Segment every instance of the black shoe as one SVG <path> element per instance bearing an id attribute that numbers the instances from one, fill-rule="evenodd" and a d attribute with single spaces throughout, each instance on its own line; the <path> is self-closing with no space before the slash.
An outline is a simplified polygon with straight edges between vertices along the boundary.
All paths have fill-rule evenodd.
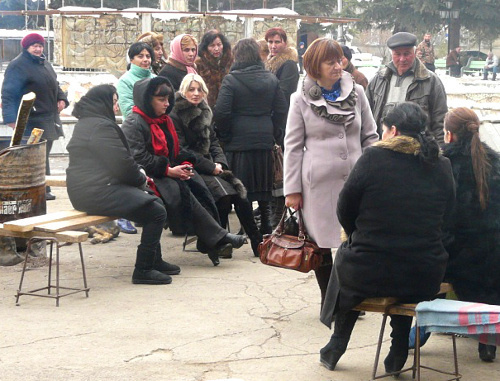
<path id="1" fill-rule="evenodd" d="M 492 362 L 496 357 L 496 346 L 492 345 L 488 345 L 480 343 L 479 342 L 478 348 L 479 356 L 482 361 L 487 362 Z"/>
<path id="2" fill-rule="evenodd" d="M 46 199 L 47 201 L 51 201 L 56 199 L 56 196 L 50 192 L 46 192 Z"/>
<path id="3" fill-rule="evenodd" d="M 227 259 L 231 259 L 233 256 L 233 249 L 232 245 L 228 244 L 225 244 L 229 246 L 227 248 L 224 244 L 223 249 L 221 249 L 218 253 L 218 257 L 220 258 Z"/>
<path id="4" fill-rule="evenodd" d="M 232 247 L 237 249 L 247 242 L 245 237 L 240 235 L 229 233 L 228 233 L 218 242 L 221 244 L 226 244 L 228 243 L 232 245 Z"/>
<path id="5" fill-rule="evenodd" d="M 218 266 L 220 263 L 219 258 L 221 257 L 228 258 L 229 253 L 233 252 L 232 251 L 232 245 L 228 243 L 221 245 L 219 245 L 215 248 L 209 249 L 207 253 L 214 266 Z"/>
<path id="6" fill-rule="evenodd" d="M 254 254 L 255 257 L 259 257 L 260 255 L 258 248 L 259 244 L 261 243 L 263 239 L 262 234 L 261 235 L 260 232 L 255 236 L 250 238 L 252 250 Z"/>
<path id="7" fill-rule="evenodd" d="M 179 266 L 172 264 L 169 263 L 162 260 L 159 262 L 154 264 L 153 269 L 158 271 L 166 275 L 176 275 L 180 274 L 181 270 Z"/>
<path id="8" fill-rule="evenodd" d="M 141 270 L 136 268 L 133 273 L 132 280 L 132 284 L 147 284 L 154 285 L 169 284 L 172 282 L 172 278 L 168 275 L 164 274 L 161 272 L 153 269 L 151 270 Z"/>
<path id="9" fill-rule="evenodd" d="M 125 219 L 118 219 L 117 222 L 118 227 L 119 227 L 121 232 L 128 234 L 136 234 L 137 232 L 137 230 L 132 224 L 129 220 Z"/>

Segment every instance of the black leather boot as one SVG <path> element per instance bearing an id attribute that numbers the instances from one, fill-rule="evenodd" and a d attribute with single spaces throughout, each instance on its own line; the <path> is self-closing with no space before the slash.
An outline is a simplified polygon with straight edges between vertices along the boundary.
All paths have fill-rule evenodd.
<path id="1" fill-rule="evenodd" d="M 253 213 L 252 206 L 248 199 L 244 199 L 238 198 L 234 203 L 236 213 L 242 227 L 248 236 L 250 240 L 252 249 L 254 256 L 259 257 L 258 246 L 261 241 L 262 243 L 262 235 L 259 230 L 255 221 Z"/>
<path id="2" fill-rule="evenodd" d="M 320 350 L 320 361 L 323 366 L 332 371 L 334 370 L 338 362 L 347 349 L 348 344 L 353 329 L 359 314 L 359 311 L 350 311 L 344 314 L 339 314 L 335 315 L 334 332 L 328 344 Z"/>
<path id="3" fill-rule="evenodd" d="M 392 338 L 390 351 L 384 361 L 386 373 L 392 373 L 400 371 L 404 366 L 408 357 L 409 334 L 412 322 L 412 317 L 395 315 L 390 316 L 390 324 L 392 328 L 391 337 Z"/>
<path id="4" fill-rule="evenodd" d="M 496 346 L 492 345 L 488 345 L 480 343 L 478 345 L 478 350 L 480 359 L 485 362 L 492 362 L 496 357 Z"/>
<path id="5" fill-rule="evenodd" d="M 167 262 L 162 259 L 161 249 L 161 245 L 159 243 L 156 251 L 154 260 L 153 269 L 159 271 L 164 274 L 169 275 L 176 275 L 180 274 L 181 270 L 179 266 L 172 264 L 171 264 Z"/>
<path id="6" fill-rule="evenodd" d="M 259 207 L 261 218 L 260 231 L 263 235 L 272 233 L 272 228 L 270 219 L 271 215 L 270 207 L 268 202 L 259 202 Z"/>

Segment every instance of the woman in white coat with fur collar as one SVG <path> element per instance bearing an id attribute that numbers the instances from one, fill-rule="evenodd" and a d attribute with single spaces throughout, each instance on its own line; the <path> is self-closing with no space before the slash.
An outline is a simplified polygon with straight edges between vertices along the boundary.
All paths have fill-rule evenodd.
<path id="1" fill-rule="evenodd" d="M 351 170 L 365 148 L 379 140 L 374 119 L 362 87 L 356 84 L 350 74 L 342 70 L 341 63 L 343 52 L 339 44 L 332 39 L 322 38 L 314 41 L 309 47 L 303 57 L 303 65 L 307 74 L 291 98 L 286 130 L 284 160 L 284 190 L 286 197 L 286 205 L 295 209 L 301 209 L 306 227 L 310 237 L 324 250 L 323 264 L 316 272 L 323 302 L 331 270 L 332 257 L 330 249 L 340 246 L 340 226 L 336 214 L 338 196 Z"/>

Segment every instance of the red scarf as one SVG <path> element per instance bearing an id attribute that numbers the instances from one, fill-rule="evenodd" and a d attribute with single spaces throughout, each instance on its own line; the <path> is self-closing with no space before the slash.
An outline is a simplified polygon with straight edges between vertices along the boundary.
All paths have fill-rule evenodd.
<path id="1" fill-rule="evenodd" d="M 136 106 L 133 106 L 132 111 L 138 114 L 149 124 L 151 133 L 151 142 L 154 150 L 154 154 L 156 155 L 168 157 L 169 152 L 165 135 L 163 131 L 160 126 L 160 124 L 166 124 L 167 127 L 173 139 L 174 143 L 174 157 L 178 156 L 180 148 L 179 147 L 178 137 L 173 123 L 170 117 L 165 114 L 160 117 L 156 118 L 151 118 Z"/>

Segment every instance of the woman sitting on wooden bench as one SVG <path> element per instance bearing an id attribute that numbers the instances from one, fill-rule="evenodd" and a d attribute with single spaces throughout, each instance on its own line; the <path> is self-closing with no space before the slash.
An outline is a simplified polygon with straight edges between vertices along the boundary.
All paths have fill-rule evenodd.
<path id="1" fill-rule="evenodd" d="M 135 161 L 130 152 L 125 136 L 115 121 L 115 114 L 118 110 L 118 95 L 113 85 L 100 85 L 91 89 L 74 107 L 73 115 L 79 119 L 67 148 L 69 155 L 69 165 L 67 169 L 67 189 L 70 200 L 75 208 L 91 214 L 125 218 L 139 223 L 143 225 L 140 245 L 137 250 L 137 257 L 132 282 L 136 284 L 168 284 L 172 282 L 170 275 L 180 274 L 180 268 L 162 260 L 160 239 L 166 219 L 166 212 L 162 202 L 158 197 L 145 192 L 147 178 Z"/>
<path id="2" fill-rule="evenodd" d="M 192 227 L 193 231 L 198 237 L 197 246 L 199 251 L 207 253 L 214 266 L 219 265 L 219 256 L 226 255 L 228 251 L 242 246 L 245 241 L 243 236 L 229 233 L 221 227 L 217 210 L 213 199 L 202 178 L 193 169 L 196 159 L 194 155 L 180 149 L 178 137 L 173 123 L 168 114 L 174 106 L 174 91 L 170 82 L 167 78 L 159 76 L 155 78 L 141 80 L 135 84 L 133 93 L 135 106 L 122 125 L 122 129 L 127 139 L 134 157 L 138 164 L 144 167 L 148 176 L 154 179 L 157 194 L 161 197 L 165 204 L 168 214 L 169 226 L 181 223 L 186 230 Z"/>
<path id="3" fill-rule="evenodd" d="M 338 218 L 348 237 L 337 251 L 321 317 L 322 322 L 330 327 L 335 315 L 334 332 L 330 341 L 320 352 L 320 362 L 332 371 L 346 349 L 359 312 L 352 310 L 366 298 L 383 297 L 396 297 L 400 302 L 415 303 L 433 298 L 438 291 L 444 276 L 448 256 L 442 241 L 442 225 L 451 213 L 455 198 L 453 177 L 449 160 L 439 155 L 439 145 L 426 129 L 426 115 L 419 106 L 413 103 L 403 103 L 396 106 L 384 119 L 382 141 L 366 149 L 355 165 L 340 194 L 337 206 Z M 386 373 L 397 372 L 403 368 L 408 356 L 408 338 L 412 317 L 391 315 L 392 341 L 390 351 L 384 362 Z"/>

